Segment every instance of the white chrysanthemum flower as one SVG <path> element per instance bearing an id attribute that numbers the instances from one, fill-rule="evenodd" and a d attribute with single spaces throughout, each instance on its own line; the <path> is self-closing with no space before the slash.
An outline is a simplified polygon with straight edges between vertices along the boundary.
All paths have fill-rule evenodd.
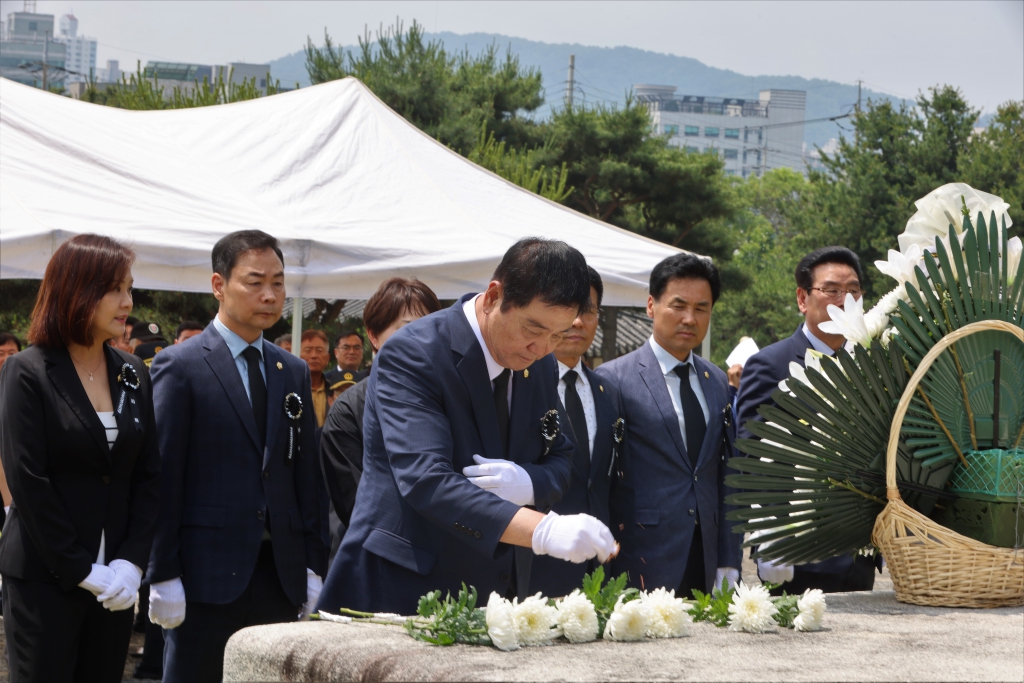
<path id="1" fill-rule="evenodd" d="M 646 609 L 647 624 L 646 629 L 646 635 L 656 638 L 677 638 L 689 635 L 689 627 L 692 619 L 687 610 L 687 606 L 681 598 L 676 598 L 673 590 L 667 591 L 663 588 L 659 588 L 649 593 L 642 594 L 640 600 Z"/>
<path id="2" fill-rule="evenodd" d="M 796 631 L 816 631 L 821 629 L 826 606 L 825 597 L 823 591 L 819 589 L 807 589 L 797 602 L 799 613 L 792 623 Z"/>
<path id="3" fill-rule="evenodd" d="M 645 639 L 647 627 L 647 610 L 641 600 L 634 600 L 624 603 L 620 597 L 605 627 L 603 638 L 607 640 L 618 641 L 638 641 Z"/>
<path id="4" fill-rule="evenodd" d="M 865 347 L 869 347 L 873 336 L 869 330 L 864 310 L 864 300 L 847 293 L 842 308 L 829 303 L 827 310 L 831 320 L 819 324 L 819 329 L 827 334 L 842 335 L 847 339 Z M 884 327 L 876 330 L 880 333 Z M 873 321 L 876 325 L 878 321 Z"/>
<path id="5" fill-rule="evenodd" d="M 557 622 L 564 636 L 572 643 L 581 643 L 595 640 L 598 636 L 599 626 L 597 615 L 593 603 L 577 589 L 557 603 Z"/>
<path id="6" fill-rule="evenodd" d="M 894 278 L 901 287 L 906 283 L 911 283 L 911 287 L 917 285 L 917 277 L 915 268 L 919 267 L 924 271 L 924 253 L 919 243 L 913 243 L 908 248 L 905 253 L 894 250 L 888 250 L 888 259 L 884 261 L 879 260 L 874 262 L 877 269 L 884 274 Z"/>
<path id="7" fill-rule="evenodd" d="M 488 633 L 493 645 L 502 651 L 513 651 L 519 649 L 521 645 L 515 620 L 513 614 L 513 606 L 509 601 L 499 596 L 496 592 L 492 592 L 489 597 L 485 612 L 485 616 Z"/>
<path id="8" fill-rule="evenodd" d="M 521 644 L 527 646 L 537 646 L 550 645 L 551 641 L 561 635 L 557 622 L 557 610 L 547 604 L 547 600 L 539 591 L 536 595 L 526 598 L 521 604 L 515 599 L 512 604 L 512 611 Z"/>
<path id="9" fill-rule="evenodd" d="M 753 633 L 762 633 L 775 627 L 773 616 L 777 613 L 777 609 L 771 600 L 767 589 L 763 585 L 749 586 L 742 582 L 736 587 L 732 602 L 729 606 L 729 629 L 733 631 L 743 631 Z"/>
<path id="10" fill-rule="evenodd" d="M 922 250 L 934 249 L 935 237 L 947 238 L 951 223 L 958 235 L 964 232 L 962 207 L 965 202 L 973 222 L 980 210 L 987 222 L 994 210 L 1001 223 L 1004 216 L 1007 227 L 1013 225 L 1007 213 L 1010 206 L 999 197 L 975 189 L 964 183 L 949 183 L 938 188 L 916 202 L 917 212 L 908 220 L 905 231 L 898 237 L 899 248 L 905 255 L 914 243 Z"/>

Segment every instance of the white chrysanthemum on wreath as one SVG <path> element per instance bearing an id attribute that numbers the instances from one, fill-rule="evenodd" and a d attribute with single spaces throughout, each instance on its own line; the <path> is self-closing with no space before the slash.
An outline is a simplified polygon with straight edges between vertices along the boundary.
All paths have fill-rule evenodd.
<path id="1" fill-rule="evenodd" d="M 606 625 L 603 637 L 605 640 L 620 641 L 638 641 L 645 639 L 647 627 L 647 616 L 645 606 L 640 599 L 624 602 L 620 596 Z"/>
<path id="2" fill-rule="evenodd" d="M 676 598 L 673 590 L 667 591 L 663 588 L 658 588 L 651 592 L 642 594 L 639 600 L 645 608 L 647 621 L 646 630 L 646 635 L 655 638 L 676 638 L 688 636 L 692 619 L 687 610 L 687 606 L 681 598 Z"/>
<path id="3" fill-rule="evenodd" d="M 906 254 L 911 246 L 917 244 L 921 250 L 934 249 L 935 237 L 948 238 L 949 224 L 953 225 L 958 235 L 964 232 L 962 208 L 965 202 L 973 222 L 980 210 L 987 222 L 993 210 L 1001 222 L 1004 215 L 1007 227 L 1013 224 L 1008 215 L 1009 204 L 997 196 L 976 190 L 965 183 L 951 183 L 942 186 L 915 202 L 918 211 L 908 220 L 905 231 L 898 237 L 901 252 Z"/>
<path id="4" fill-rule="evenodd" d="M 593 603 L 577 589 L 557 603 L 557 623 L 565 637 L 572 643 L 580 643 L 593 641 L 597 638 L 599 630 L 598 618 Z"/>
<path id="5" fill-rule="evenodd" d="M 513 613 L 513 606 L 509 601 L 499 596 L 496 592 L 492 592 L 489 597 L 485 612 L 485 619 L 489 636 L 494 646 L 503 651 L 513 651 L 519 649 L 521 645 L 516 624 Z"/>
<path id="6" fill-rule="evenodd" d="M 763 585 L 749 586 L 742 582 L 736 587 L 732 602 L 729 606 L 729 629 L 733 631 L 743 631 L 753 633 L 762 633 L 774 628 L 775 624 L 773 617 L 778 611 L 770 598 L 768 590 Z"/>
<path id="7" fill-rule="evenodd" d="M 878 260 L 873 263 L 880 272 L 893 278 L 899 283 L 901 291 L 906 283 L 916 287 L 917 281 L 916 268 L 920 267 L 924 272 L 924 252 L 918 242 L 909 246 L 905 253 L 889 249 L 887 261 Z"/>
<path id="8" fill-rule="evenodd" d="M 858 299 L 847 292 L 842 309 L 830 303 L 827 308 L 831 320 L 819 324 L 819 329 L 827 334 L 841 335 L 850 341 L 865 347 L 870 347 L 872 340 L 880 335 L 889 321 L 889 316 L 877 306 L 865 316 L 863 298 Z"/>
<path id="9" fill-rule="evenodd" d="M 547 600 L 539 591 L 536 595 L 526 598 L 520 603 L 514 599 L 512 606 L 512 611 L 521 644 L 527 646 L 537 646 L 550 645 L 551 641 L 561 635 L 557 622 L 557 609 L 547 604 Z"/>
<path id="10" fill-rule="evenodd" d="M 817 631 L 821 629 L 826 606 L 825 597 L 823 591 L 819 589 L 807 589 L 797 602 L 799 613 L 793 623 L 794 629 L 798 631 Z"/>

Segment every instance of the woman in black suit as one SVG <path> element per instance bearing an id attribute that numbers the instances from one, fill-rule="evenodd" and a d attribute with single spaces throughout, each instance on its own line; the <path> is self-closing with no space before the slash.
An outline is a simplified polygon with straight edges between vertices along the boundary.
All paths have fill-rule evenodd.
<path id="1" fill-rule="evenodd" d="M 159 461 L 148 371 L 139 359 L 107 345 L 107 340 L 121 336 L 133 305 L 131 296 L 133 252 L 110 238 L 82 234 L 60 245 L 48 264 L 33 313 L 30 336 L 34 346 L 8 359 L 0 372 L 0 455 L 13 500 L 0 542 L 4 626 L 11 681 L 121 681 L 131 631 L 136 592 L 150 552 L 158 508 Z"/>

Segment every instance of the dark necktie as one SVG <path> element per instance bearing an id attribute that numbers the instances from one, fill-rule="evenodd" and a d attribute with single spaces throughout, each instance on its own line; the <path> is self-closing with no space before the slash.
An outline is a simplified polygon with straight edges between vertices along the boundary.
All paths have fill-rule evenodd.
<path id="1" fill-rule="evenodd" d="M 494 381 L 494 388 L 493 397 L 498 420 L 499 432 L 503 450 L 504 458 L 508 458 L 509 419 L 508 390 L 511 372 L 507 367 L 501 373 Z"/>
<path id="2" fill-rule="evenodd" d="M 248 346 L 242 353 L 247 363 L 250 397 L 252 409 L 261 443 L 265 443 L 266 436 L 267 410 L 267 388 L 260 367 L 262 360 L 260 353 L 255 347 Z"/>
<path id="3" fill-rule="evenodd" d="M 576 382 L 578 373 L 573 370 L 568 370 L 563 377 L 565 385 L 565 406 L 572 430 L 576 438 L 577 446 L 573 456 L 573 462 L 589 481 L 590 457 L 589 433 L 582 401 L 577 391 Z"/>
<path id="4" fill-rule="evenodd" d="M 680 364 L 674 370 L 680 379 L 680 399 L 685 423 L 687 451 L 693 468 L 696 469 L 697 462 L 703 443 L 706 431 L 706 425 L 703 410 L 689 380 L 690 364 Z"/>

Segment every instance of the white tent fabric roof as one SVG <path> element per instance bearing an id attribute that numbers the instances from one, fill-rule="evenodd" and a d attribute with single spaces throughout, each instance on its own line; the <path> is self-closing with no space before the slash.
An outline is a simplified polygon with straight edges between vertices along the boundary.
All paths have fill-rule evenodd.
<path id="1" fill-rule="evenodd" d="M 587 217 L 508 183 L 432 140 L 386 106 L 358 81 L 350 78 L 256 100 L 203 108 L 145 112 L 129 111 L 79 102 L 0 78 L 0 278 L 41 278 L 53 249 L 70 236 L 94 231 L 130 243 L 140 256 L 133 271 L 138 288 L 209 292 L 211 246 L 231 230 L 259 228 L 280 238 L 285 256 L 287 296 L 366 299 L 387 276 L 415 276 L 429 284 L 442 299 L 483 288 L 505 250 L 520 237 L 535 235 L 563 240 L 579 249 L 604 278 L 606 305 L 644 306 L 649 272 L 659 260 L 679 251 Z"/>

